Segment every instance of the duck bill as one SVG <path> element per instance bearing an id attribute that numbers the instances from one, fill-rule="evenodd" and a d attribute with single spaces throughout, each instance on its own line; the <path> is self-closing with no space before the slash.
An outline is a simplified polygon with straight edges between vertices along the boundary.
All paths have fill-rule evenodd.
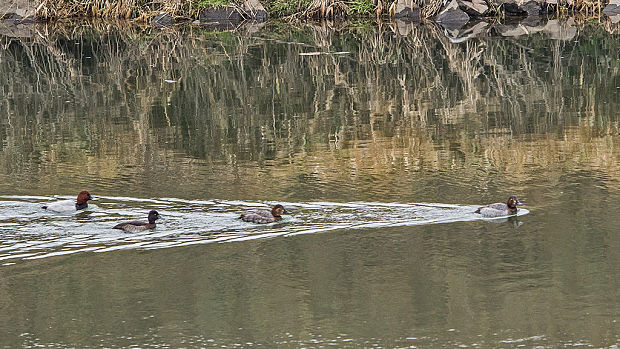
<path id="1" fill-rule="evenodd" d="M 92 196 L 90 196 L 88 200 L 93 201 L 99 201 L 99 198 Z"/>
<path id="2" fill-rule="evenodd" d="M 157 215 L 156 219 L 159 220 L 165 220 L 162 216 L 158 215 Z"/>
<path id="3" fill-rule="evenodd" d="M 522 205 L 524 204 L 519 201 L 518 202 L 517 200 L 516 205 Z"/>
<path id="4" fill-rule="evenodd" d="M 292 214 L 290 212 L 285 209 L 283 212 L 285 214 Z"/>

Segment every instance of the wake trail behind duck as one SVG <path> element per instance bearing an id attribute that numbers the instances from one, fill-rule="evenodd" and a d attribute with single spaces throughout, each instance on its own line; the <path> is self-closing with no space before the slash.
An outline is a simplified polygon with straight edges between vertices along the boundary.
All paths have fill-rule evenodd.
<path id="1" fill-rule="evenodd" d="M 217 200 L 189 200 L 174 198 L 154 198 L 144 199 L 127 197 L 99 196 L 100 202 L 74 215 L 57 215 L 41 209 L 42 204 L 55 200 L 60 197 L 22 196 L 1 196 L 0 201 L 0 261 L 6 265 L 19 261 L 86 252 L 102 253 L 118 250 L 170 248 L 189 245 L 233 242 L 339 231 L 474 221 L 483 218 L 473 213 L 479 205 L 462 205 L 435 203 L 333 202 L 292 202 Z M 155 208 L 166 219 L 153 230 L 139 233 L 128 233 L 112 229 L 116 223 L 130 219 L 143 219 L 144 214 Z M 244 222 L 238 219 L 240 213 L 260 209 L 269 209 L 278 203 L 283 205 L 292 215 L 285 215 L 283 221 L 267 224 L 257 224 Z M 529 213 L 527 209 L 519 209 L 519 216 Z"/>

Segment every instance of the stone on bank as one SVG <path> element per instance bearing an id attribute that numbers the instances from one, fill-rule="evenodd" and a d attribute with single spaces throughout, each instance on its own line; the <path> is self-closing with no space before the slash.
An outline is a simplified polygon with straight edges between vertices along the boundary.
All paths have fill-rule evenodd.
<path id="1" fill-rule="evenodd" d="M 0 0 L 0 19 L 7 20 L 14 22 L 31 22 L 35 20 L 35 15 L 36 9 L 34 1 L 30 0 Z"/>
<path id="2" fill-rule="evenodd" d="M 421 21 L 421 10 L 419 6 L 415 4 L 413 0 L 397 0 L 392 3 L 389 9 L 389 14 L 392 18 L 401 19 L 407 19 L 417 21 Z"/>
<path id="3" fill-rule="evenodd" d="M 446 5 L 442 11 L 437 15 L 435 19 L 437 23 L 441 24 L 445 29 L 451 30 L 458 29 L 462 27 L 469 21 L 470 17 L 467 13 L 460 9 L 459 5 L 457 0 L 453 0 Z"/>
<path id="4" fill-rule="evenodd" d="M 268 19 L 268 14 L 262 4 L 257 0 L 247 0 L 239 5 L 232 5 L 213 7 L 207 8 L 200 12 L 199 17 L 199 22 L 203 23 L 214 22 L 238 22 L 246 20 L 264 21 Z"/>

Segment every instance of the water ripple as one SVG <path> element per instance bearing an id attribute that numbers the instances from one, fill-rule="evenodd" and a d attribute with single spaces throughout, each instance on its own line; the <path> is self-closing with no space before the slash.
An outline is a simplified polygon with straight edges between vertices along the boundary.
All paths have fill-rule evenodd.
<path id="1" fill-rule="evenodd" d="M 127 197 L 101 197 L 101 201 L 92 205 L 86 210 L 67 215 L 57 214 L 40 209 L 44 203 L 63 197 L 19 196 L 0 196 L 0 264 L 9 265 L 21 260 L 29 260 L 85 252 L 101 253 L 127 249 L 155 249 L 211 243 L 233 242 L 317 233 L 339 230 L 366 229 L 470 221 L 477 220 L 481 217 L 473 213 L 478 206 L 429 203 L 335 202 L 281 202 L 292 214 L 279 222 L 263 225 L 247 223 L 237 219 L 240 212 L 260 208 L 269 208 L 275 202 L 257 202 L 214 200 L 186 200 L 174 198 L 143 199 Z M 155 208 L 165 219 L 155 230 L 131 234 L 112 228 L 117 222 L 136 219 L 145 219 L 147 211 Z M 525 209 L 520 209 L 519 216 L 530 212 Z"/>

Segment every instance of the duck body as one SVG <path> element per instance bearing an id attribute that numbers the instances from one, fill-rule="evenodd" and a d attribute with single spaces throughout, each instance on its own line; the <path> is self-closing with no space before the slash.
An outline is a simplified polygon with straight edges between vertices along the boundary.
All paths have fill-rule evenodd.
<path id="1" fill-rule="evenodd" d="M 282 219 L 281 214 L 290 214 L 282 205 L 278 204 L 273 207 L 270 211 L 263 210 L 247 212 L 240 215 L 238 218 L 246 222 L 256 223 L 261 224 L 271 223 L 279 221 Z"/>
<path id="2" fill-rule="evenodd" d="M 508 199 L 507 203 L 495 203 L 480 207 L 474 213 L 479 214 L 485 217 L 499 217 L 511 215 L 516 214 L 518 210 L 516 205 L 522 205 L 521 203 L 515 195 L 511 195 Z"/>
<path id="3" fill-rule="evenodd" d="M 120 223 L 114 226 L 113 229 L 119 229 L 128 232 L 139 232 L 152 229 L 156 227 L 155 220 L 163 218 L 154 210 L 150 210 L 148 217 L 148 222 L 142 221 L 132 221 L 128 222 Z"/>
<path id="4" fill-rule="evenodd" d="M 52 204 L 42 206 L 43 209 L 56 212 L 63 213 L 67 213 L 76 212 L 80 210 L 86 209 L 88 206 L 87 201 L 92 200 L 97 200 L 96 198 L 92 197 L 88 191 L 81 191 L 78 195 L 76 200 L 62 200 L 51 203 Z"/>

